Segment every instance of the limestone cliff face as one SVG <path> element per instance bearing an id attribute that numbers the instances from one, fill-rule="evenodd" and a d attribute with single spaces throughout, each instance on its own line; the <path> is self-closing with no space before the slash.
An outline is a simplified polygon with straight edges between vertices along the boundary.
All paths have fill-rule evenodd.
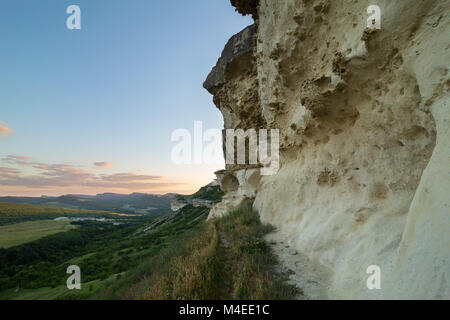
<path id="1" fill-rule="evenodd" d="M 330 298 L 450 298 L 450 210 L 449 61 L 450 2 L 443 0 L 405 1 L 378 0 L 376 4 L 381 7 L 381 30 L 373 31 L 366 29 L 369 1 L 261 0 L 257 1 L 238 1 L 238 12 L 253 14 L 255 25 L 229 43 L 205 87 L 214 95 L 214 102 L 223 114 L 226 128 L 280 128 L 280 171 L 274 176 L 260 176 L 257 168 L 246 166 L 229 166 L 219 175 L 226 194 L 223 201 L 212 209 L 211 216 L 219 216 L 252 200 L 263 221 L 277 226 L 276 238 L 287 243 L 329 272 L 325 294 Z M 382 273 L 382 290 L 368 290 L 366 286 L 366 268 L 371 265 L 379 265 Z"/>

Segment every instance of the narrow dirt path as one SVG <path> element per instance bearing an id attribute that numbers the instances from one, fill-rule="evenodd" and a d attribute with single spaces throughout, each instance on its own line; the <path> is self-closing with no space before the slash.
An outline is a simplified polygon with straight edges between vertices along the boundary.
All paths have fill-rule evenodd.
<path id="1" fill-rule="evenodd" d="M 328 299 L 327 292 L 330 272 L 325 268 L 312 261 L 305 255 L 292 248 L 288 240 L 280 239 L 280 235 L 275 232 L 266 236 L 266 240 L 273 249 L 279 260 L 279 271 L 288 277 L 290 283 L 296 286 L 300 289 L 300 293 L 296 298 L 300 300 L 308 299 L 309 300 L 321 300 Z"/>

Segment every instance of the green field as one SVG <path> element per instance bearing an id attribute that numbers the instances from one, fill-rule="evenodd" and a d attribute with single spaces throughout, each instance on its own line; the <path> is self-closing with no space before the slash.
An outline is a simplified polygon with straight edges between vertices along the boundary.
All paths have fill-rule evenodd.
<path id="1" fill-rule="evenodd" d="M 17 288 L 0 291 L 0 301 L 3 300 L 60 300 L 81 299 L 88 298 L 94 292 L 102 289 L 105 285 L 115 281 L 117 275 L 113 275 L 106 280 L 96 280 L 86 283 L 82 283 L 81 290 L 69 290 L 65 284 L 54 287 L 44 287 L 36 289 L 27 289 Z"/>
<path id="2" fill-rule="evenodd" d="M 4 226 L 0 226 L 0 248 L 8 248 L 36 240 L 45 236 L 67 231 L 75 227 L 69 221 L 40 220 L 36 221 L 31 221 L 13 224 Z"/>

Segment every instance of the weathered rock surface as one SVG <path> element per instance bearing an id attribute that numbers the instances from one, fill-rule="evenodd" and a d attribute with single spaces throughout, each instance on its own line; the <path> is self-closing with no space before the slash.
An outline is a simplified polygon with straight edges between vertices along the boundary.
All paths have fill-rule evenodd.
<path id="1" fill-rule="evenodd" d="M 184 199 L 176 199 L 171 201 L 171 209 L 174 213 L 175 212 L 183 208 L 188 205 L 189 205 L 188 201 Z"/>
<path id="2" fill-rule="evenodd" d="M 246 28 L 237 34 L 230 38 L 223 51 L 221 56 L 218 60 L 217 64 L 211 71 L 203 85 L 209 92 L 213 94 L 216 89 L 224 85 L 225 85 L 225 73 L 229 63 L 231 63 L 235 60 L 248 53 L 252 54 L 254 46 L 254 25 L 251 25 Z"/>
<path id="3" fill-rule="evenodd" d="M 238 12 L 244 15 L 250 14 L 255 18 L 257 17 L 258 11 L 259 0 L 231 0 L 231 4 L 235 7 Z"/>
<path id="4" fill-rule="evenodd" d="M 215 201 L 203 199 L 199 199 L 195 198 L 193 199 L 180 199 L 172 200 L 171 203 L 171 209 L 174 213 L 175 212 L 189 205 L 191 205 L 194 207 L 203 207 L 212 208 L 212 207 L 215 203 Z"/>
<path id="5" fill-rule="evenodd" d="M 225 128 L 280 128 L 280 171 L 274 176 L 259 176 L 255 167 L 229 165 L 218 177 L 226 194 L 222 201 L 211 210 L 210 217 L 219 216 L 254 199 L 254 207 L 265 221 L 278 227 L 273 239 L 287 241 L 298 254 L 285 259 L 288 264 L 298 257 L 307 257 L 309 262 L 329 271 L 327 282 L 324 295 L 329 298 L 450 299 L 450 159 L 449 62 L 450 2 L 445 0 L 399 1 L 381 0 L 377 2 L 381 9 L 381 30 L 372 31 L 366 29 L 370 1 L 260 0 L 255 15 L 245 7 L 238 7 L 242 13 L 251 13 L 256 19 L 255 36 L 256 44 L 251 51 L 248 36 L 245 45 L 235 39 L 245 39 L 241 34 L 227 45 L 226 52 L 238 52 L 214 69 L 205 86 L 214 96 L 214 102 L 224 116 Z M 369 265 L 379 265 L 382 273 L 382 290 L 368 290 L 366 269 Z"/>
<path id="6" fill-rule="evenodd" d="M 214 204 L 210 212 L 209 217 L 214 218 L 222 217 L 228 213 L 238 208 L 248 207 L 254 200 L 256 195 L 256 188 L 258 187 L 261 178 L 259 169 L 255 168 L 246 168 L 248 169 L 226 170 L 216 172 L 219 182 L 220 180 L 221 188 L 225 194 L 221 202 Z"/>

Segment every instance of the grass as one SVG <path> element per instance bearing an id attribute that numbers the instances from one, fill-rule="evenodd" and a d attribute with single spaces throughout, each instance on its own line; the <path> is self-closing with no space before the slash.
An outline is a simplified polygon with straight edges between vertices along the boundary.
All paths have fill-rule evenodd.
<path id="1" fill-rule="evenodd" d="M 36 289 L 11 289 L 0 291 L 0 300 L 77 300 L 86 299 L 97 291 L 103 289 L 104 285 L 115 280 L 116 274 L 105 280 L 96 280 L 86 283 L 82 283 L 81 290 L 69 290 L 66 285 L 62 285 L 55 287 L 44 287 Z"/>
<path id="2" fill-rule="evenodd" d="M 208 215 L 209 209 L 204 207 L 195 208 L 191 206 L 186 206 L 172 220 L 161 225 L 149 235 L 143 235 L 143 237 L 152 237 L 152 245 L 143 251 L 147 257 L 146 259 L 134 268 L 119 276 L 116 281 L 108 284 L 103 291 L 99 290 L 100 291 L 91 298 L 100 299 L 140 299 L 154 281 L 149 279 L 155 275 L 164 274 L 169 271 L 170 262 L 173 257 L 181 255 L 186 246 L 186 242 L 195 235 L 200 233 L 203 225 Z"/>
<path id="3" fill-rule="evenodd" d="M 184 299 L 189 300 L 234 299 L 239 300 L 252 299 L 293 299 L 297 293 L 297 288 L 287 283 L 286 278 L 276 271 L 277 259 L 263 237 L 274 229 L 260 222 L 258 214 L 250 209 L 243 209 L 232 213 L 227 217 L 202 223 L 197 229 L 185 235 L 148 260 L 137 269 L 131 272 L 109 289 L 109 294 L 99 296 L 96 298 L 121 299 L 177 300 Z"/>
<path id="4" fill-rule="evenodd" d="M 223 266 L 222 256 L 218 253 L 220 241 L 218 233 L 213 224 L 208 224 L 203 229 L 201 235 L 192 238 L 181 255 L 173 257 L 170 261 L 170 268 L 167 273 L 163 276 L 156 274 L 154 283 L 141 298 L 153 300 L 160 299 L 168 299 L 172 300 L 187 299 L 192 300 L 217 299 L 221 298 L 223 289 L 221 270 Z"/>
<path id="5" fill-rule="evenodd" d="M 4 226 L 0 226 L 0 248 L 8 248 L 39 239 L 46 236 L 67 231 L 76 227 L 71 225 L 69 221 L 39 220 L 37 221 L 31 221 L 13 224 Z"/>
<path id="6" fill-rule="evenodd" d="M 225 255 L 225 262 L 223 273 L 228 275 L 227 283 L 228 291 L 225 298 L 229 299 L 248 300 L 258 300 L 269 299 L 280 300 L 293 299 L 297 293 L 296 287 L 287 283 L 287 279 L 276 270 L 278 262 L 272 250 L 263 237 L 274 230 L 272 226 L 268 225 L 262 224 L 257 213 L 250 208 L 236 211 L 225 217 L 213 222 L 221 236 L 222 240 L 226 247 L 223 251 Z"/>
<path id="7" fill-rule="evenodd" d="M 63 294 L 64 292 L 68 291 L 67 287 L 61 286 L 55 288 L 45 287 L 37 289 L 22 289 L 18 290 L 14 289 L 10 289 L 2 291 L 0 291 L 0 300 L 52 300 Z"/>

